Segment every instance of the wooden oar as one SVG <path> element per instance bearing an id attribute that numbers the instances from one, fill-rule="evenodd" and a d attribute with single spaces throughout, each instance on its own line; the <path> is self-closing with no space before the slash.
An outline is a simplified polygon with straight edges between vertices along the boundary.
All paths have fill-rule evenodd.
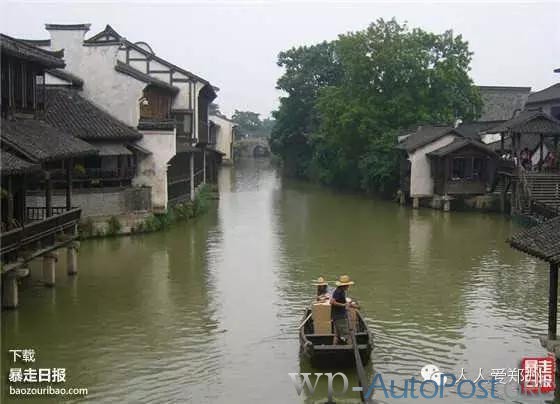
<path id="1" fill-rule="evenodd" d="M 312 315 L 312 313 L 310 313 L 305 319 L 297 328 L 300 329 L 309 319 Z"/>
<path id="2" fill-rule="evenodd" d="M 349 318 L 347 314 L 347 320 L 351 338 L 353 347 L 355 360 L 356 370 L 358 376 L 359 384 L 362 389 L 360 392 L 360 396 L 363 403 L 372 403 L 371 399 L 365 399 L 365 393 L 364 389 L 367 389 L 368 385 L 366 377 L 365 372 L 359 352 L 357 341 L 355 333 L 355 323 L 353 327 L 351 326 Z"/>

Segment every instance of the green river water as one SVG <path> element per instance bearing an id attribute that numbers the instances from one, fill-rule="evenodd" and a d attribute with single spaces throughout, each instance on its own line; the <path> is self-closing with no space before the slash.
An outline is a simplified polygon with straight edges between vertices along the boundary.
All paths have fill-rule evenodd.
<path id="1" fill-rule="evenodd" d="M 476 378 L 481 367 L 487 373 L 492 369 L 518 367 L 521 357 L 544 354 L 537 337 L 546 331 L 548 273 L 544 265 L 513 250 L 504 242 L 518 227 L 500 215 L 422 210 L 414 211 L 391 202 L 348 194 L 283 179 L 267 160 L 246 160 L 220 170 L 220 198 L 206 214 L 189 223 L 175 225 L 168 231 L 138 236 L 84 241 L 79 251 L 79 275 L 66 277 L 63 253 L 59 262 L 56 286 L 51 289 L 41 286 L 38 263 L 20 290 L 20 309 L 2 312 L 2 402 L 22 402 L 7 395 L 8 349 L 35 348 L 37 359 L 35 367 L 66 367 L 67 387 L 88 387 L 88 397 L 66 399 L 70 402 L 133 403 L 289 403 L 326 401 L 326 382 L 319 383 L 316 394 L 298 396 L 287 373 L 314 370 L 300 358 L 297 326 L 314 291 L 311 281 L 321 275 L 331 279 L 346 272 L 356 281 L 349 294 L 358 299 L 376 342 L 367 372 L 370 377 L 376 372 L 398 384 L 413 376 L 420 380 L 420 368 L 426 364 L 434 364 L 444 371 L 456 374 L 463 368 L 467 377 Z M 503 395 L 497 400 L 460 399 L 452 390 L 441 403 L 510 402 Z M 380 390 L 373 396 L 382 401 L 411 403 L 423 400 L 385 398 Z M 357 402 L 355 392 L 336 402 Z M 355 374 L 348 372 L 351 387 L 357 383 Z M 24 402 L 44 402 L 46 397 L 35 397 Z"/>

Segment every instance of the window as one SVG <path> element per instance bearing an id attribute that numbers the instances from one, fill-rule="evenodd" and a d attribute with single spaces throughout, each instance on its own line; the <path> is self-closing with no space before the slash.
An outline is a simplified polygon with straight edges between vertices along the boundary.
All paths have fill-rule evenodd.
<path id="1" fill-rule="evenodd" d="M 455 180 L 462 179 L 466 178 L 466 162 L 465 158 L 454 158 L 452 161 L 452 179 Z"/>
<path id="2" fill-rule="evenodd" d="M 177 136 L 191 138 L 192 136 L 192 114 L 188 113 L 183 114 L 176 114 L 176 120 Z"/>
<path id="3" fill-rule="evenodd" d="M 473 179 L 479 180 L 484 178 L 485 166 L 485 161 L 481 158 L 474 158 L 473 161 Z"/>
<path id="4" fill-rule="evenodd" d="M 144 94 L 140 102 L 140 114 L 141 118 L 156 119 L 170 119 L 171 97 L 166 93 L 153 88 L 149 88 L 144 90 Z"/>
<path id="5" fill-rule="evenodd" d="M 550 114 L 557 119 L 559 119 L 560 121 L 560 105 L 556 105 L 551 107 Z"/>

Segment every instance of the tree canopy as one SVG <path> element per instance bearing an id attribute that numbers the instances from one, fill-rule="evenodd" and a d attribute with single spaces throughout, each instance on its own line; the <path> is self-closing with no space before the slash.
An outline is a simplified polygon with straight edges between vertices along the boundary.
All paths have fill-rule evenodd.
<path id="1" fill-rule="evenodd" d="M 413 29 L 394 20 L 387 21 L 380 19 L 364 30 L 341 35 L 334 41 L 296 48 L 280 53 L 277 64 L 285 69 L 276 86 L 287 94 L 280 99 L 280 107 L 274 114 L 276 124 L 272 132 L 271 144 L 274 151 L 282 157 L 289 173 L 319 180 L 327 184 L 373 191 L 386 191 L 396 185 L 397 168 L 396 133 L 398 129 L 421 123 L 451 123 L 458 118 L 469 120 L 476 117 L 481 107 L 480 96 L 468 74 L 472 55 L 464 38 L 449 31 L 437 35 L 417 28 Z"/>
<path id="2" fill-rule="evenodd" d="M 251 137 L 256 136 L 261 136 L 266 137 L 270 136 L 270 132 L 275 123 L 273 119 L 267 118 L 261 120 L 259 116 L 260 114 L 250 111 L 235 110 L 234 114 L 232 116 L 232 121 L 238 125 L 238 132 L 244 136 L 246 135 Z"/>

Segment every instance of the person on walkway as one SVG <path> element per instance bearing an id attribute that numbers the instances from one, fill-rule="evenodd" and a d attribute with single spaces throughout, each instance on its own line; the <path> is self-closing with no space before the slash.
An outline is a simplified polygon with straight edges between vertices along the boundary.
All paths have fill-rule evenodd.
<path id="1" fill-rule="evenodd" d="M 520 158 L 522 167 L 529 171 L 531 168 L 531 154 L 528 148 L 526 147 L 521 151 Z"/>
<path id="2" fill-rule="evenodd" d="M 317 281 L 313 284 L 317 286 L 317 293 L 316 300 L 319 302 L 327 302 L 329 301 L 331 297 L 330 292 L 328 287 L 328 283 L 322 276 L 317 279 Z"/>
<path id="3" fill-rule="evenodd" d="M 335 331 L 334 344 L 347 344 L 349 339 L 349 332 L 347 316 L 347 308 L 349 304 L 347 301 L 346 293 L 350 286 L 354 284 L 348 275 L 342 275 L 336 283 L 337 288 L 334 291 L 330 300 L 331 306 L 331 313 Z"/>

